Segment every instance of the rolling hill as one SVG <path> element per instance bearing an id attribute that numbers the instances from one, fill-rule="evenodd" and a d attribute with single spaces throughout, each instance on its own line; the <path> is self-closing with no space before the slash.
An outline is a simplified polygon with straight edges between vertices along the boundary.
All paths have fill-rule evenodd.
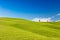
<path id="1" fill-rule="evenodd" d="M 60 40 L 60 22 L 33 22 L 28 20 L 17 18 L 10 18 L 4 17 L 6 18 L 2 17 L 0 19 L 0 40 Z"/>

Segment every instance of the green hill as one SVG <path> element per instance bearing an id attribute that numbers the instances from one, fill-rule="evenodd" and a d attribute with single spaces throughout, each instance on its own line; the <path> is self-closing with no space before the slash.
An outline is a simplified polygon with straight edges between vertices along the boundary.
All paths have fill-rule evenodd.
<path id="1" fill-rule="evenodd" d="M 60 40 L 60 22 L 34 22 L 27 20 L 16 18 L 0 18 L 0 40 Z"/>

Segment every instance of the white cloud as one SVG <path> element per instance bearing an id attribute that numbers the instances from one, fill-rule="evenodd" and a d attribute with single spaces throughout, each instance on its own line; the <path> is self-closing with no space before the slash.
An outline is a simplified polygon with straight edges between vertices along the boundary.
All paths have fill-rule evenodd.
<path id="1" fill-rule="evenodd" d="M 33 18 L 32 21 L 39 22 L 40 18 Z"/>
<path id="2" fill-rule="evenodd" d="M 55 15 L 50 18 L 56 18 L 54 17 L 60 16 L 60 13 L 59 13 Z"/>
<path id="3" fill-rule="evenodd" d="M 31 21 L 39 22 L 40 19 L 40 22 L 48 22 L 46 21 L 51 22 L 51 18 L 35 18 Z"/>
<path id="4" fill-rule="evenodd" d="M 57 16 L 60 16 L 60 13 L 58 13 Z"/>
<path id="5" fill-rule="evenodd" d="M 60 20 L 56 20 L 56 22 L 60 22 Z"/>

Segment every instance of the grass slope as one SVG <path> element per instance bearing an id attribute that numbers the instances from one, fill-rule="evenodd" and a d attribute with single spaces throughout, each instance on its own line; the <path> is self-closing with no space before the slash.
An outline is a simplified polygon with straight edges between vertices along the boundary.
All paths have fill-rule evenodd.
<path id="1" fill-rule="evenodd" d="M 42 22 L 38 23 L 39 22 L 32 22 L 27 20 L 16 18 L 0 18 L 0 40 L 60 40 L 60 22 L 47 22 L 49 23 L 45 22 L 46 23 Z"/>

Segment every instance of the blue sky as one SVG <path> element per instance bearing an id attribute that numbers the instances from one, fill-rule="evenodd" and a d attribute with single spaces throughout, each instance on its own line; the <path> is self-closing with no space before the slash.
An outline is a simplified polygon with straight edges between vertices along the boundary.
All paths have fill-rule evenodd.
<path id="1" fill-rule="evenodd" d="M 51 17 L 57 15 L 59 12 L 60 14 L 60 0 L 0 0 L 0 16 L 5 17 L 16 17 L 30 20 L 36 17 L 39 18 L 39 17 L 44 18 Z M 55 18 L 52 20 L 60 19 L 60 16 Z"/>

